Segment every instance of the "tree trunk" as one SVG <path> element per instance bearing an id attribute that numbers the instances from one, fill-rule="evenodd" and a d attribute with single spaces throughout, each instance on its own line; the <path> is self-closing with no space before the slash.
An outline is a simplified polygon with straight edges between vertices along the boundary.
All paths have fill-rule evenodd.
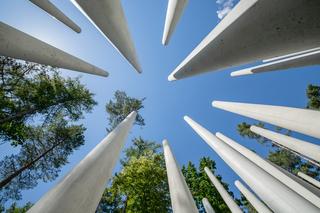
<path id="1" fill-rule="evenodd" d="M 20 118 L 28 114 L 31 114 L 36 112 L 38 110 L 34 108 L 32 109 L 30 109 L 19 112 L 17 114 L 10 116 L 0 119 L 0 124 L 7 122 L 9 122 L 16 119 Z"/>
<path id="2" fill-rule="evenodd" d="M 26 164 L 17 170 L 13 173 L 8 176 L 4 179 L 0 181 L 0 189 L 7 185 L 9 183 L 15 178 L 21 174 L 21 173 L 29 168 L 42 158 L 59 145 L 64 141 L 62 141 L 53 146 L 49 149 L 44 152 L 36 158 L 30 162 Z"/>

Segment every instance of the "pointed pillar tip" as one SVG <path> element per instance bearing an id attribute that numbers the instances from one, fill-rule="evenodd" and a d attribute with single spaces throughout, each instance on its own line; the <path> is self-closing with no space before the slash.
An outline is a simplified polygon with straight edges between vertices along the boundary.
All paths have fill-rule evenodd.
<path id="1" fill-rule="evenodd" d="M 168 146 L 169 144 L 167 139 L 164 139 L 162 142 L 163 146 Z"/>
<path id="2" fill-rule="evenodd" d="M 174 73 L 171 73 L 168 77 L 168 81 L 176 81 L 177 80 L 174 75 Z"/>
<path id="3" fill-rule="evenodd" d="M 240 76 L 253 74 L 252 69 L 250 68 L 246 69 L 245 69 L 237 71 L 231 72 L 230 76 L 232 77 L 236 77 Z"/>

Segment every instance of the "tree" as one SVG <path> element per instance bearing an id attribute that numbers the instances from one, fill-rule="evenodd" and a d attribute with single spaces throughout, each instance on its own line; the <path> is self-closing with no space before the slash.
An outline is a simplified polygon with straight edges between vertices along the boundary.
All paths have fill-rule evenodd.
<path id="1" fill-rule="evenodd" d="M 207 167 L 211 170 L 213 174 L 215 174 L 216 166 L 215 162 L 208 157 L 202 157 L 200 161 L 198 168 L 192 163 L 188 162 L 187 166 L 184 165 L 182 168 L 182 172 L 188 185 L 191 192 L 198 208 L 200 213 L 206 213 L 202 204 L 202 200 L 205 196 L 207 198 L 214 209 L 216 213 L 222 212 L 220 213 L 230 212 L 230 211 L 217 190 L 212 183 L 206 174 L 203 168 Z M 216 175 L 224 187 L 229 193 L 233 198 L 233 193 L 229 191 L 227 184 L 223 182 L 221 176 Z"/>
<path id="2" fill-rule="evenodd" d="M 309 100 L 307 106 L 307 108 L 316 110 L 320 110 L 320 86 L 318 86 L 310 84 L 307 88 L 306 93 Z"/>
<path id="3" fill-rule="evenodd" d="M 145 98 L 140 99 L 129 97 L 125 92 L 117 90 L 114 94 L 114 96 L 113 100 L 110 100 L 106 105 L 106 110 L 109 116 L 108 119 L 108 126 L 107 131 L 110 132 L 123 120 L 133 111 L 137 111 L 138 113 L 135 120 L 135 124 L 137 125 L 144 126 L 145 124 L 143 117 L 142 117 L 139 112 L 143 107 L 144 109 L 143 102 Z"/>
<path id="4" fill-rule="evenodd" d="M 123 166 L 122 170 L 114 176 L 109 187 L 106 189 L 98 207 L 96 212 L 126 212 L 130 213 L 132 212 L 136 213 L 163 212 L 168 212 L 170 208 L 170 199 L 163 153 L 157 150 L 161 147 L 154 142 L 145 140 L 140 137 L 133 139 L 133 145 L 124 151 L 125 156 L 121 161 Z"/>
<path id="5" fill-rule="evenodd" d="M 27 203 L 22 207 L 18 207 L 16 203 L 15 202 L 4 212 L 9 213 L 26 213 L 32 206 L 33 205 L 29 202 Z"/>
<path id="6" fill-rule="evenodd" d="M 9 199 L 20 199 L 21 195 L 20 191 L 24 189 L 29 189 L 35 187 L 37 184 L 38 180 L 47 181 L 52 181 L 57 177 L 61 167 L 67 163 L 68 156 L 79 147 L 84 144 L 84 135 L 85 128 L 81 125 L 68 125 L 67 121 L 60 115 L 48 125 L 44 126 L 39 126 L 32 128 L 28 135 L 29 140 L 25 141 L 21 148 L 20 152 L 6 157 L 0 161 L 0 179 L 1 199 L 2 203 Z"/>
<path id="7" fill-rule="evenodd" d="M 28 62 L 24 62 L 7 57 L 0 56 L 0 139 L 3 143 L 10 142 L 14 145 L 21 145 L 28 139 L 30 127 L 29 126 L 30 122 L 36 120 L 37 123 L 42 122 L 44 125 L 54 119 L 57 114 L 61 114 L 71 121 L 77 121 L 82 117 L 84 112 L 90 112 L 96 103 L 93 99 L 93 94 L 86 89 L 84 85 L 80 84 L 79 79 L 62 78 L 57 69 L 51 67 Z"/>

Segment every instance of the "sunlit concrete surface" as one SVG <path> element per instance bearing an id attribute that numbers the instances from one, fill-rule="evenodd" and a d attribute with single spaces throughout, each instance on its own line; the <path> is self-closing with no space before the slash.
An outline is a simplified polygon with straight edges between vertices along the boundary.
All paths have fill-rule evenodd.
<path id="1" fill-rule="evenodd" d="M 206 213 L 215 213 L 214 209 L 213 208 L 207 198 L 203 198 L 202 201 L 202 203 L 205 209 Z"/>
<path id="2" fill-rule="evenodd" d="M 289 107 L 269 105 L 256 104 L 252 104 L 233 102 L 217 101 L 213 101 L 212 104 L 213 107 L 221 109 L 251 118 L 265 122 L 304 134 L 312 136 L 320 139 L 320 112 L 315 110 L 304 109 Z"/>
<path id="3" fill-rule="evenodd" d="M 236 204 L 234 200 L 226 190 L 220 182 L 214 175 L 206 166 L 204 169 L 209 178 L 221 196 L 226 204 L 229 208 L 232 213 L 242 213 L 242 211 L 238 205 Z"/>
<path id="4" fill-rule="evenodd" d="M 112 176 L 112 172 L 118 160 L 122 148 L 136 117 L 137 112 L 132 112 L 111 132 L 77 165 L 55 186 L 36 203 L 27 213 L 94 213 L 100 201 L 107 182 Z"/>
<path id="5" fill-rule="evenodd" d="M 184 9 L 188 2 L 188 0 L 168 0 L 168 5 L 167 10 L 165 23 L 163 35 L 162 42 L 163 45 L 167 45 L 169 42 L 171 37 L 182 14 Z"/>
<path id="6" fill-rule="evenodd" d="M 58 20 L 70 28 L 74 31 L 78 33 L 82 32 L 81 31 L 81 28 L 68 17 L 53 4 L 48 0 L 29 0 L 33 3 L 45 11 L 56 19 Z"/>
<path id="7" fill-rule="evenodd" d="M 78 58 L 33 37 L 6 24 L 0 21 L 0 54 L 2 55 L 33 62 L 48 65 L 55 67 L 73 70 L 96 75 L 107 77 L 108 73 L 105 71 Z"/>
<path id="8" fill-rule="evenodd" d="M 235 183 L 235 185 L 243 195 L 251 204 L 259 213 L 272 213 L 266 205 L 262 202 L 247 188 L 238 180 L 236 180 Z"/>
<path id="9" fill-rule="evenodd" d="M 298 176 L 304 179 L 305 180 L 318 188 L 320 188 L 320 182 L 317 180 L 301 172 L 298 172 Z"/>
<path id="10" fill-rule="evenodd" d="M 185 180 L 183 175 L 177 162 L 172 152 L 168 142 L 167 140 L 164 140 L 163 143 L 164 154 L 165 160 L 168 179 L 172 209 L 174 213 L 198 213 L 198 209 L 197 208 L 194 200 Z"/>
<path id="11" fill-rule="evenodd" d="M 306 188 L 300 182 L 296 181 L 282 172 L 267 161 L 252 151 L 243 146 L 231 139 L 221 133 L 217 132 L 216 135 L 220 140 L 227 144 L 235 150 L 237 151 L 248 159 L 271 175 L 279 181 L 312 203 L 319 208 L 320 208 L 320 197 L 315 194 L 311 191 Z"/>
<path id="12" fill-rule="evenodd" d="M 314 52 L 310 52 L 303 54 L 287 58 L 277 61 L 272 61 L 272 62 L 253 67 L 244 69 L 237 71 L 232 72 L 231 75 L 232 77 L 245 75 L 256 74 L 266 72 L 284 70 L 292 68 L 296 68 L 300 67 L 311 66 L 320 64 L 320 50 Z"/>
<path id="13" fill-rule="evenodd" d="M 320 0 L 311 0 L 307 1 L 303 0 L 242 0 L 232 10 L 199 44 L 176 68 L 170 75 L 168 79 L 172 81 L 196 75 L 207 72 L 220 70 L 249 63 L 305 50 L 315 48 L 320 46 L 320 17 L 319 13 L 320 9 Z"/>
<path id="14" fill-rule="evenodd" d="M 227 144 L 223 142 L 217 137 L 187 116 L 183 118 L 203 140 L 229 165 L 255 193 L 259 198 L 265 202 L 272 211 L 277 212 L 319 212 L 319 208 L 318 208 L 310 202 L 285 185 L 261 168 Z"/>
<path id="15" fill-rule="evenodd" d="M 251 126 L 250 129 L 251 131 L 268 139 L 287 148 L 305 156 L 318 162 L 320 162 L 320 146 L 298 139 L 285 135 L 278 133 L 262 128 L 255 126 Z"/>
<path id="16" fill-rule="evenodd" d="M 104 36 L 109 40 L 112 44 L 131 64 L 140 74 L 142 71 L 136 53 L 134 45 L 132 41 L 125 17 L 123 9 L 120 0 L 71 0 L 74 4 L 89 20 L 100 32 Z"/>

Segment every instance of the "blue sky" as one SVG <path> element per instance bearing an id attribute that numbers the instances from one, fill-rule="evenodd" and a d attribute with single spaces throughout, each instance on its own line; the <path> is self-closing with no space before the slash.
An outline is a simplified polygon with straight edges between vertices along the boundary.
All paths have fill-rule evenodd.
<path id="1" fill-rule="evenodd" d="M 183 115 L 188 115 L 208 129 L 213 132 L 220 131 L 235 140 L 265 157 L 269 150 L 258 143 L 241 138 L 236 131 L 237 124 L 243 121 L 252 121 L 243 117 L 217 109 L 211 107 L 211 101 L 217 100 L 280 105 L 304 108 L 307 102 L 305 92 L 307 84 L 320 84 L 319 66 L 295 69 L 289 71 L 277 72 L 234 78 L 230 78 L 230 72 L 237 68 L 232 68 L 174 82 L 167 82 L 167 76 L 219 22 L 217 11 L 221 10 L 222 5 L 213 0 L 190 0 L 180 21 L 167 47 L 162 46 L 161 42 L 167 4 L 167 0 L 122 0 L 131 35 L 134 41 L 140 62 L 143 68 L 143 73 L 139 75 L 81 13 L 74 6 L 70 1 L 51 0 L 83 29 L 79 35 L 51 17 L 28 1 L 20 0 L 2 0 L 0 10 L 0 20 L 37 38 L 100 67 L 106 69 L 110 74 L 109 78 L 104 78 L 75 72 L 67 70 L 62 70 L 62 74 L 66 76 L 82 76 L 81 80 L 95 95 L 95 100 L 99 103 L 91 113 L 86 115 L 82 121 L 86 127 L 86 143 L 69 158 L 70 163 L 62 168 L 59 178 L 55 181 L 48 183 L 40 183 L 36 188 L 23 192 L 23 200 L 18 202 L 22 204 L 28 201 L 35 202 L 73 167 L 106 135 L 107 117 L 105 110 L 105 103 L 112 98 L 114 91 L 123 90 L 133 97 L 146 97 L 145 108 L 142 112 L 146 122 L 146 127 L 133 127 L 126 144 L 127 147 L 131 145 L 131 139 L 138 136 L 161 143 L 164 138 L 168 139 L 174 153 L 180 165 L 184 164 L 190 161 L 197 163 L 202 156 L 209 156 L 217 162 L 217 171 L 230 186 L 236 195 L 240 195 L 233 184 L 238 177 L 183 120 Z M 2 146 L 0 153 L 2 157 L 13 150 L 10 146 Z M 296 136 L 319 144 L 315 139 L 296 134 Z M 232 0 L 227 0 L 227 6 L 232 6 Z M 118 164 L 115 170 L 119 170 Z"/>

